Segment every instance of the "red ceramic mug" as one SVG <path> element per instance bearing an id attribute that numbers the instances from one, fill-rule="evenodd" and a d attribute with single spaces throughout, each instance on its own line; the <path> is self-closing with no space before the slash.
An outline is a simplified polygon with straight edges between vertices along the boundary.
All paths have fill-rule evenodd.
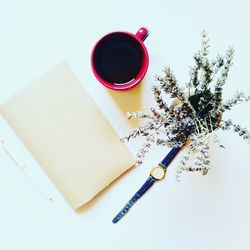
<path id="1" fill-rule="evenodd" d="M 148 68 L 149 58 L 147 50 L 143 42 L 148 36 L 148 31 L 146 28 L 142 27 L 134 34 L 127 32 L 113 32 L 106 35 L 99 40 L 95 45 L 92 51 L 91 56 L 91 66 L 94 74 L 98 81 L 105 86 L 111 89 L 116 90 L 124 90 L 129 89 L 137 85 L 144 77 Z"/>

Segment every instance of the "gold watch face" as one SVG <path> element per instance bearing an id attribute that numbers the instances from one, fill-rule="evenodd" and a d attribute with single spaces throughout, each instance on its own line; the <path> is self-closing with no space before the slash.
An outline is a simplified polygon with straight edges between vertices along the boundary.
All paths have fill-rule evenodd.
<path id="1" fill-rule="evenodd" d="M 154 179 L 159 180 L 163 179 L 165 177 L 166 171 L 163 167 L 159 166 L 158 166 L 154 168 L 153 168 L 150 173 L 150 174 Z"/>

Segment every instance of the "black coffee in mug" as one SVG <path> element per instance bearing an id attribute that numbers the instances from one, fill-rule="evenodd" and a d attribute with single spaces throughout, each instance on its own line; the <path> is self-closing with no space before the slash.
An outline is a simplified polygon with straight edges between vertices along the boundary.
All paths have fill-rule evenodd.
<path id="1" fill-rule="evenodd" d="M 148 30 L 144 27 L 142 27 L 134 34 L 127 32 L 123 32 L 119 31 L 110 33 L 101 38 L 96 44 L 93 49 L 91 55 L 91 64 L 92 70 L 95 76 L 100 83 L 109 88 L 115 90 L 124 90 L 129 89 L 137 85 L 142 80 L 145 75 L 147 71 L 149 60 L 148 53 L 146 48 L 143 42 L 148 35 Z"/>
<path id="2" fill-rule="evenodd" d="M 95 68 L 98 73 L 102 78 L 111 83 L 116 84 L 122 84 L 127 83 L 134 79 L 138 74 L 140 70 L 142 64 L 143 56 L 143 52 L 139 43 L 136 39 L 133 38 L 122 33 L 115 33 L 103 39 L 103 41 L 96 47 L 96 51 L 94 56 L 94 60 Z"/>

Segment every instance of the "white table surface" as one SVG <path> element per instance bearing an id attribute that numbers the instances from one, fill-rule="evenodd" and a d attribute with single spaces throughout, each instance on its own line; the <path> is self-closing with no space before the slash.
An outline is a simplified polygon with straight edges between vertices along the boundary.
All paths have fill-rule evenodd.
<path id="1" fill-rule="evenodd" d="M 160 74 L 164 65 L 171 65 L 180 83 L 185 83 L 188 79 L 188 66 L 193 64 L 192 56 L 200 45 L 200 33 L 204 28 L 208 31 L 211 41 L 211 54 L 224 53 L 229 44 L 236 48 L 235 64 L 231 72 L 230 80 L 225 88 L 225 96 L 230 98 L 236 89 L 250 90 L 249 71 L 250 45 L 249 14 L 250 4 L 246 1 L 120 1 L 52 0 L 36 1 L 26 0 L 2 1 L 0 11 L 1 44 L 0 49 L 0 98 L 2 102 L 62 60 L 67 60 L 90 93 L 121 135 L 125 133 L 127 128 L 136 126 L 125 120 L 125 111 L 144 109 L 151 105 L 151 96 L 150 89 L 156 73 Z M 220 139 L 226 147 L 225 151 L 211 147 L 212 171 L 205 177 L 198 174 L 184 174 L 180 183 L 175 182 L 175 169 L 178 163 L 178 158 L 171 166 L 167 179 L 156 185 L 144 198 L 140 200 L 126 217 L 117 226 L 111 223 L 112 218 L 148 176 L 151 166 L 161 158 L 167 151 L 154 149 L 142 167 L 131 171 L 123 176 L 89 204 L 78 212 L 72 210 L 26 149 L 4 122 L 0 120 L 0 138 L 6 141 L 5 145 L 14 156 L 20 166 L 26 165 L 25 170 L 46 194 L 52 197 L 54 201 L 48 201 L 5 153 L 0 150 L 0 249 L 7 250 L 70 250 L 128 249 L 211 250 L 250 250 L 250 200 L 249 196 L 250 184 L 249 179 L 250 173 L 249 146 L 233 133 L 220 134 Z M 108 32 L 118 30 L 135 31 L 142 26 L 150 28 L 150 35 L 145 42 L 150 56 L 150 67 L 142 84 L 128 93 L 113 93 L 99 85 L 93 77 L 89 65 L 89 54 L 92 46 L 97 39 Z M 250 103 L 236 108 L 231 113 L 231 117 L 237 122 L 250 129 L 250 120 L 249 115 Z M 129 145 L 134 153 L 139 144 Z"/>

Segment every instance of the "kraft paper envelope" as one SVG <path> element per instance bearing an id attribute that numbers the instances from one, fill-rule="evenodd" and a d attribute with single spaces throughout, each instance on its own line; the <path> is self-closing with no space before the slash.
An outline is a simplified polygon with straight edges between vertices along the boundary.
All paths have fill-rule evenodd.
<path id="1" fill-rule="evenodd" d="M 133 165 L 134 159 L 124 144 L 121 143 L 117 134 L 93 101 L 87 93 L 83 86 L 76 77 L 67 63 L 61 63 L 52 70 L 23 90 L 11 98 L 1 106 L 1 113 L 13 129 L 30 151 L 73 208 L 76 209 L 85 204 L 119 176 Z"/>

